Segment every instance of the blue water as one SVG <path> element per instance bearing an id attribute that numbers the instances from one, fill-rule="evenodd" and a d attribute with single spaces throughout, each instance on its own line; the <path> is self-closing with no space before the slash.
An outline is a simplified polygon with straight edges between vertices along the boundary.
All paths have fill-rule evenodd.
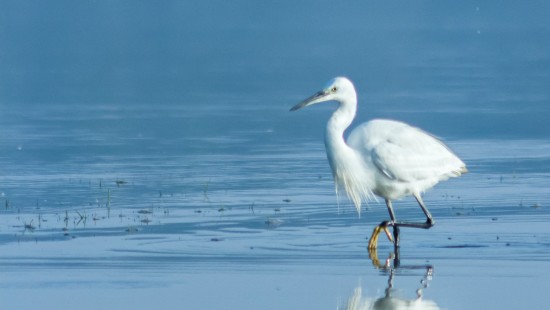
<path id="1" fill-rule="evenodd" d="M 402 2 L 383 4 L 372 1 L 331 2 L 323 1 L 256 3 L 245 1 L 213 1 L 193 2 L 2 1 L 0 9 L 0 309 L 107 308 L 139 309 L 162 307 L 217 309 L 297 309 L 372 309 L 377 299 L 388 297 L 415 300 L 420 288 L 425 307 L 436 304 L 441 309 L 539 307 L 550 301 L 546 294 L 550 254 L 550 123 L 550 24 L 550 5 L 545 2 Z M 368 204 L 359 219 L 348 200 L 337 201 L 322 142 L 325 122 L 336 105 L 326 104 L 291 113 L 287 109 L 316 91 L 335 75 L 346 75 L 355 82 L 360 100 L 356 124 L 375 117 L 398 119 L 425 129 L 444 139 L 469 167 L 470 174 L 440 184 L 424 198 L 438 225 L 428 231 L 404 229 L 399 254 L 383 239 L 377 254 L 366 251 L 366 239 L 375 225 L 389 216 L 382 202 Z M 421 212 L 412 198 L 394 203 L 399 219 L 421 219 Z"/>

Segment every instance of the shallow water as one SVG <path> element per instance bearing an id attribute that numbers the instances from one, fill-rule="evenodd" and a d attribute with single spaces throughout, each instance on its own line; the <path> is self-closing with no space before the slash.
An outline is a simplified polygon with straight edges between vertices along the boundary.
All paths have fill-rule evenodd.
<path id="1" fill-rule="evenodd" d="M 321 2 L 276 4 L 227 3 L 107 4 L 69 1 L 56 4 L 0 3 L 0 40 L 7 43 L 0 50 L 0 282 L 0 309 L 124 308 L 169 307 L 215 309 L 371 309 L 390 303 L 433 309 L 497 309 L 540 307 L 550 302 L 547 293 L 550 262 L 550 127 L 547 120 L 550 113 L 550 29 L 546 2 L 483 4 L 477 2 L 384 4 L 356 0 L 344 8 Z M 360 103 L 357 123 L 374 117 L 397 118 L 441 136 L 468 165 L 470 174 L 440 184 L 424 198 L 438 225 L 429 230 L 404 229 L 399 254 L 383 239 L 376 254 L 367 252 L 365 241 L 374 226 L 389 216 L 382 202 L 371 202 L 359 218 L 347 199 L 337 201 L 322 142 L 324 125 L 335 105 L 325 104 L 290 114 L 287 109 L 322 86 L 330 78 L 343 73 L 355 80 Z M 394 203 L 398 219 L 421 220 L 422 213 L 411 198 Z"/>

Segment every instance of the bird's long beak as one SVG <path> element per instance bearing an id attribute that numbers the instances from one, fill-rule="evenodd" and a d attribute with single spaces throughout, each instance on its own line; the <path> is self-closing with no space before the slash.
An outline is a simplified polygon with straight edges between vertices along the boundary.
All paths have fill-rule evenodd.
<path id="1" fill-rule="evenodd" d="M 321 90 L 310 97 L 299 103 L 291 108 L 290 111 L 295 111 L 304 107 L 317 103 L 327 100 L 324 98 L 330 93 L 324 90 Z"/>

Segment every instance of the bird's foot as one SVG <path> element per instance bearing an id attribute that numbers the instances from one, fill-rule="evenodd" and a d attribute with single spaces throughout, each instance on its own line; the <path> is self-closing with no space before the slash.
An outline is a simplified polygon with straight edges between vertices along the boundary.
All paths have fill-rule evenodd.
<path id="1" fill-rule="evenodd" d="M 369 240 L 368 247 L 370 249 L 375 249 L 377 248 L 377 244 L 378 238 L 381 232 L 384 231 L 390 242 L 394 243 L 394 240 L 391 233 L 389 232 L 388 227 L 388 226 L 392 226 L 392 222 L 385 221 L 375 227 L 371 236 Z"/>
<path id="2" fill-rule="evenodd" d="M 387 259 L 386 259 L 383 264 L 378 257 L 376 248 L 368 248 L 369 256 L 374 267 L 380 269 L 389 269 L 391 266 L 392 261 L 397 257 L 394 253 L 390 253 Z"/>

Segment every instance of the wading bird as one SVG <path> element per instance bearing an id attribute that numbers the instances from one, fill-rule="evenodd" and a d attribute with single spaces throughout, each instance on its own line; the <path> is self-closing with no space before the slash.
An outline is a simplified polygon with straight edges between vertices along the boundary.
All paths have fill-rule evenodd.
<path id="1" fill-rule="evenodd" d="M 384 221 L 375 228 L 368 244 L 369 249 L 376 248 L 379 235 L 383 230 L 395 246 L 399 246 L 399 227 L 431 228 L 435 223 L 420 195 L 440 182 L 467 172 L 465 164 L 441 141 L 423 130 L 398 121 L 377 119 L 361 124 L 351 132 L 347 140 L 344 139 L 344 133 L 355 117 L 357 106 L 357 94 L 351 81 L 344 77 L 338 77 L 331 80 L 325 88 L 291 108 L 291 112 L 307 106 L 326 101 L 335 101 L 340 104 L 328 121 L 325 134 L 325 144 L 327 156 L 335 182 L 336 193 L 344 191 L 355 206 L 360 216 L 362 202 L 375 199 L 375 195 L 384 198 L 391 220 Z M 397 221 L 392 206 L 392 201 L 409 195 L 414 196 L 426 217 L 426 222 L 418 223 Z M 393 227 L 393 236 L 388 232 L 388 227 Z"/>

